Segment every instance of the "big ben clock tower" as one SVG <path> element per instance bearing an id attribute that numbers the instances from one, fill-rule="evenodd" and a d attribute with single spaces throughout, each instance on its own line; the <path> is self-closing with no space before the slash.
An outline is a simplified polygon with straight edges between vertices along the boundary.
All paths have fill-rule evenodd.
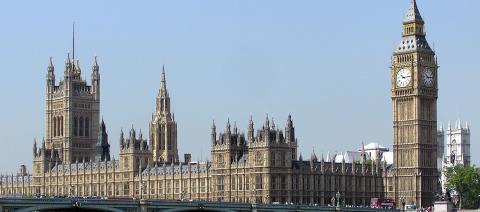
<path id="1" fill-rule="evenodd" d="M 416 1 L 412 0 L 408 11 L 403 21 L 403 30 L 401 43 L 395 48 L 392 59 L 391 76 L 391 89 L 393 112 L 393 143 L 394 159 L 393 174 L 393 190 L 391 195 L 399 205 L 403 199 L 406 204 L 415 204 L 422 207 L 433 205 L 438 180 L 436 154 L 436 131 L 437 117 L 438 75 L 435 53 L 429 46 L 425 37 L 424 22 L 416 5 Z"/>

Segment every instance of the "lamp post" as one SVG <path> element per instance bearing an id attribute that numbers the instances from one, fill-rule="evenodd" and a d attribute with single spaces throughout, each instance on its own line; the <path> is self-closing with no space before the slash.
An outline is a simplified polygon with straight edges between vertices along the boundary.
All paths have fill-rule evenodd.
<path id="1" fill-rule="evenodd" d="M 340 196 L 341 196 L 339 192 L 340 191 L 337 191 L 336 196 L 337 203 L 336 207 L 339 208 L 340 206 Z"/>

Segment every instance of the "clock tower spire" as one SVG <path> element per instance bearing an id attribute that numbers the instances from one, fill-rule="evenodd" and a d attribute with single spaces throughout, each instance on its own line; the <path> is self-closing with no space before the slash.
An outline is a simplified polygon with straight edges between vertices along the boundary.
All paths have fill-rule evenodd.
<path id="1" fill-rule="evenodd" d="M 435 193 L 437 189 L 438 174 L 436 168 L 436 137 L 438 84 L 437 65 L 434 51 L 430 47 L 426 39 L 424 29 L 424 22 L 421 16 L 415 0 L 412 0 L 407 13 L 403 21 L 402 39 L 394 51 L 391 70 L 391 89 L 393 116 L 393 140 L 394 162 L 392 175 L 388 183 L 394 189 L 386 191 L 388 196 L 399 203 L 401 199 L 405 199 L 406 204 L 415 204 L 420 207 L 427 207 L 433 205 Z"/>

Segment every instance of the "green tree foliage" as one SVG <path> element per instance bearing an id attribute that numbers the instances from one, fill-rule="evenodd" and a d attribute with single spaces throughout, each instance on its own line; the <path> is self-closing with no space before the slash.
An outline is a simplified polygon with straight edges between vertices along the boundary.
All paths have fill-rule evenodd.
<path id="1" fill-rule="evenodd" d="M 448 189 L 455 190 L 459 195 L 459 202 L 457 206 L 460 208 L 478 208 L 480 191 L 480 169 L 473 166 L 468 166 L 458 165 L 456 166 L 447 168 L 446 173 L 446 185 Z"/>

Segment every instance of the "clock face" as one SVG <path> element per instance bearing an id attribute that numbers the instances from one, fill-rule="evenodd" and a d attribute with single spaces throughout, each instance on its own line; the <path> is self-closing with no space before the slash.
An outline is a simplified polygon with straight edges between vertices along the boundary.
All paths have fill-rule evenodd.
<path id="1" fill-rule="evenodd" d="M 422 81 L 424 85 L 428 87 L 432 87 L 434 83 L 434 78 L 432 70 L 428 68 L 427 68 L 423 70 L 422 75 Z"/>
<path id="2" fill-rule="evenodd" d="M 405 87 L 409 85 L 412 79 L 410 70 L 406 69 L 407 68 L 402 68 L 397 72 L 396 81 L 398 87 Z"/>

